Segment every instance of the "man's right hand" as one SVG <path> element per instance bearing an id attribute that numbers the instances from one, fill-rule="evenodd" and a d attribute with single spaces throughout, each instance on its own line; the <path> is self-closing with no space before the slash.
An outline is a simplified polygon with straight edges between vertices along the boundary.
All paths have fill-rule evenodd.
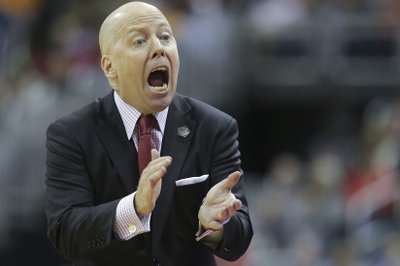
<path id="1" fill-rule="evenodd" d="M 143 171 L 139 181 L 138 187 L 135 195 L 134 202 L 135 209 L 137 214 L 139 218 L 149 215 L 153 210 L 155 206 L 155 203 L 160 194 L 162 181 L 162 177 L 166 174 L 167 168 L 171 163 L 172 159 L 170 156 L 160 157 L 158 151 L 154 149 L 151 150 L 152 159 L 148 165 Z"/>

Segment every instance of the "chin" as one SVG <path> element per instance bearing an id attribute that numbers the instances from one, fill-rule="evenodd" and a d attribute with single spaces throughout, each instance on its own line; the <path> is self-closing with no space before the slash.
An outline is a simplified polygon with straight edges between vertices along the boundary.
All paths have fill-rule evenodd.
<path id="1" fill-rule="evenodd" d="M 152 108 L 154 111 L 154 113 L 163 111 L 163 110 L 169 106 L 172 100 L 172 97 L 170 97 L 163 99 L 159 99 L 157 100 L 151 104 Z"/>

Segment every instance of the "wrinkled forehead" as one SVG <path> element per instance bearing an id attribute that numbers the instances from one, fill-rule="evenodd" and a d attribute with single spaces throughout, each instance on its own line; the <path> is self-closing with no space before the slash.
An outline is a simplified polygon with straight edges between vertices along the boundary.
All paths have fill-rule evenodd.
<path id="1" fill-rule="evenodd" d="M 161 24 L 169 26 L 168 22 L 164 15 L 158 9 L 151 7 L 147 7 L 143 8 L 125 8 L 124 10 L 118 11 L 113 14 L 114 25 L 114 29 L 116 33 L 121 34 L 119 33 L 124 33 L 134 28 L 142 28 L 147 26 L 151 26 L 155 24 Z"/>
<path id="2" fill-rule="evenodd" d="M 160 10 L 153 6 L 142 2 L 130 2 L 117 9 L 106 18 L 100 28 L 99 37 L 99 43 L 102 54 L 108 53 L 110 48 L 115 44 L 116 39 L 123 38 L 128 33 L 136 29 L 149 28 L 156 24 L 159 25 L 163 25 L 163 27 L 168 27 L 172 33 L 172 31 L 167 20 Z"/>

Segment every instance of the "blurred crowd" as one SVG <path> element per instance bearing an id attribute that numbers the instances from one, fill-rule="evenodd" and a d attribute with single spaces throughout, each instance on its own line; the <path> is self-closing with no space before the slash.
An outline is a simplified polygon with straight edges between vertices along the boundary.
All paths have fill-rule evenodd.
<path id="1" fill-rule="evenodd" d="M 323 266 L 350 265 L 400 265 L 400 216 L 399 207 L 400 193 L 398 164 L 400 152 L 400 100 L 376 99 L 368 105 L 362 118 L 363 123 L 358 138 L 318 140 L 310 149 L 306 156 L 301 157 L 295 153 L 287 151 L 277 155 L 268 165 L 261 184 L 251 178 L 253 187 L 253 216 L 258 233 L 247 265 L 319 265 Z"/>
<path id="2" fill-rule="evenodd" d="M 400 264 L 399 202 L 400 116 L 400 34 L 399 30 L 400 4 L 398 0 L 162 0 L 149 2 L 159 7 L 168 17 L 177 39 L 181 62 L 178 92 L 195 97 L 222 109 L 237 118 L 241 132 L 240 141 L 248 195 L 255 231 L 254 239 L 247 254 L 235 264 L 219 261 L 220 265 L 262 266 L 363 265 L 391 266 Z M 45 167 L 45 131 L 50 122 L 107 93 L 110 89 L 99 66 L 98 29 L 109 12 L 127 1 L 119 0 L 2 0 L 0 7 L 0 265 L 69 265 L 54 252 L 45 235 L 46 225 L 43 210 Z"/>

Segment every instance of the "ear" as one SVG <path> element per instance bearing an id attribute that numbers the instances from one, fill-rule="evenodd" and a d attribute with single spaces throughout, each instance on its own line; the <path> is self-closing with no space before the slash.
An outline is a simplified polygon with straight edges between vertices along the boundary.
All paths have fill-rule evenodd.
<path id="1" fill-rule="evenodd" d="M 103 55 L 101 59 L 101 66 L 104 73 L 108 80 L 113 79 L 115 79 L 117 76 L 114 68 L 113 67 L 112 61 L 110 57 L 107 55 Z"/>
<path id="2" fill-rule="evenodd" d="M 101 66 L 104 73 L 110 85 L 114 90 L 118 90 L 117 81 L 117 74 L 113 66 L 111 58 L 107 55 L 103 55 L 101 59 Z"/>

